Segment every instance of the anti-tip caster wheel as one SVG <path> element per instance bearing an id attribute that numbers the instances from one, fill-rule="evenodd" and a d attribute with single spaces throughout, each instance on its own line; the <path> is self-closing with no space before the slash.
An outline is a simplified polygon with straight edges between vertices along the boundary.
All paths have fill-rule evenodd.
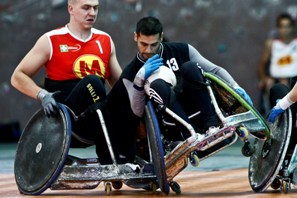
<path id="1" fill-rule="evenodd" d="M 152 186 L 151 191 L 154 193 L 156 193 L 157 189 L 157 184 L 153 183 Z"/>
<path id="2" fill-rule="evenodd" d="M 189 160 L 192 166 L 194 167 L 198 167 L 200 162 L 198 155 L 196 151 L 194 151 L 190 153 L 190 155 Z"/>
<path id="3" fill-rule="evenodd" d="M 150 184 L 142 189 L 145 189 L 143 190 L 154 192 L 152 193 L 156 193 L 156 192 L 158 188 L 157 184 L 156 183 L 152 183 Z"/>
<path id="4" fill-rule="evenodd" d="M 273 182 L 272 182 L 270 186 L 271 186 L 272 189 L 276 190 L 281 188 L 281 184 L 280 179 L 276 178 L 275 178 Z"/>
<path id="5" fill-rule="evenodd" d="M 109 195 L 111 194 L 112 188 L 112 184 L 110 182 L 106 182 L 105 185 L 105 191 L 106 195 L 110 196 Z"/>
<path id="6" fill-rule="evenodd" d="M 290 188 L 290 183 L 285 181 L 282 181 L 281 190 L 283 193 L 287 194 L 289 192 Z"/>
<path id="7" fill-rule="evenodd" d="M 117 190 L 120 190 L 122 188 L 123 184 L 121 181 L 116 181 L 112 182 L 112 187 Z"/>
<path id="8" fill-rule="evenodd" d="M 181 190 L 180 186 L 177 182 L 173 181 L 171 182 L 169 183 L 171 184 L 169 184 L 173 192 L 174 191 L 177 195 L 181 194 Z"/>
<path id="9" fill-rule="evenodd" d="M 246 157 L 249 157 L 253 155 L 255 151 L 255 148 L 249 143 L 251 142 L 246 141 L 243 146 L 241 150 L 242 154 Z"/>

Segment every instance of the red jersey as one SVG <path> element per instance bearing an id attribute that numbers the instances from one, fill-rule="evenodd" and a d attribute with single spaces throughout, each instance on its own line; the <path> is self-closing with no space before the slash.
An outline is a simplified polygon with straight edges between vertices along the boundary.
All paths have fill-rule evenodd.
<path id="1" fill-rule="evenodd" d="M 51 52 L 49 60 L 45 65 L 46 69 L 47 77 L 52 80 L 56 80 L 60 81 L 65 80 L 80 79 L 87 75 L 92 74 L 97 75 L 105 79 L 109 78 L 110 74 L 109 63 L 111 51 L 111 37 L 106 33 L 102 31 L 92 28 L 90 37 L 86 41 L 81 40 L 71 33 L 66 25 L 65 27 L 51 31 L 46 34 L 49 39 L 51 47 Z"/>

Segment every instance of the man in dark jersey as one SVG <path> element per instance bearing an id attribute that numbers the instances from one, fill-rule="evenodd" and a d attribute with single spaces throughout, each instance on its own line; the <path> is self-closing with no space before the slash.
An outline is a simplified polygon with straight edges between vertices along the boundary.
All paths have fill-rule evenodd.
<path id="1" fill-rule="evenodd" d="M 115 85 L 109 94 L 107 102 L 107 107 L 115 124 L 113 126 L 118 141 L 117 146 L 121 156 L 129 160 L 133 159 L 135 148 L 135 136 L 137 128 L 143 114 L 147 96 L 144 87 L 144 82 L 148 76 L 145 76 L 148 67 L 144 65 L 152 59 L 162 58 L 163 64 L 174 72 L 177 84 L 173 87 L 169 82 L 162 79 L 155 79 L 150 85 L 150 97 L 157 103 L 162 103 L 167 106 L 185 120 L 188 121 L 187 115 L 194 112 L 201 111 L 199 116 L 200 124 L 197 125 L 201 128 L 200 133 L 214 133 L 218 130 L 219 121 L 212 105 L 208 91 L 205 85 L 205 80 L 203 75 L 203 71 L 214 73 L 226 81 L 242 95 L 248 102 L 252 103 L 251 99 L 246 93 L 234 80 L 226 70 L 212 63 L 206 59 L 192 46 L 186 43 L 162 42 L 163 36 L 163 30 L 162 25 L 158 19 L 153 17 L 145 17 L 138 21 L 134 35 L 134 39 L 138 47 L 138 52 L 135 58 L 125 67 L 119 80 Z M 172 75 L 167 77 L 171 79 Z M 180 129 L 183 130 L 182 125 Z"/>

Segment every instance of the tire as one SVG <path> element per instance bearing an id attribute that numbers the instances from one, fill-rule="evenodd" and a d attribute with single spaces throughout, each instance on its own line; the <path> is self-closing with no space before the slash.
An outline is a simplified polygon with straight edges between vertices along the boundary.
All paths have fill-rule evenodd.
<path id="1" fill-rule="evenodd" d="M 64 105 L 59 104 L 60 109 L 57 116 L 48 118 L 44 113 L 43 109 L 41 109 L 34 114 L 26 126 L 18 143 L 15 160 L 14 169 L 16 183 L 20 192 L 26 195 L 39 195 L 52 185 L 61 172 L 68 154 L 71 138 L 71 124 L 69 115 Z"/>
<path id="2" fill-rule="evenodd" d="M 149 144 L 152 156 L 152 161 L 154 166 L 154 170 L 157 178 L 157 181 L 162 192 L 166 194 L 166 195 L 169 194 L 170 190 L 169 183 L 167 182 L 167 178 L 165 165 L 164 158 L 164 151 L 162 141 L 161 142 L 160 130 L 156 114 L 155 115 L 155 110 L 150 100 L 148 103 L 145 108 L 145 121 L 147 133 L 149 141 Z"/>

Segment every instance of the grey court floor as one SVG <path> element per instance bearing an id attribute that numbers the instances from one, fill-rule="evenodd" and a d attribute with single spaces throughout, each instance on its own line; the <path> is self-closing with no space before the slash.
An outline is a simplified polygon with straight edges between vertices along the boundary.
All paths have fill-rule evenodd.
<path id="1" fill-rule="evenodd" d="M 193 167 L 190 165 L 185 169 L 187 170 L 212 171 L 223 170 L 243 168 L 247 168 L 249 164 L 249 158 L 245 157 L 241 154 L 241 148 L 243 144 L 238 140 L 237 142 L 214 155 L 200 162 L 199 167 Z M 14 169 L 14 159 L 17 146 L 17 143 L 0 143 L 0 174 L 5 174 L 5 173 L 9 174 L 13 173 Z M 96 157 L 95 151 L 95 147 L 93 146 L 85 149 L 70 149 L 69 154 L 74 155 L 81 158 L 85 158 Z"/>

